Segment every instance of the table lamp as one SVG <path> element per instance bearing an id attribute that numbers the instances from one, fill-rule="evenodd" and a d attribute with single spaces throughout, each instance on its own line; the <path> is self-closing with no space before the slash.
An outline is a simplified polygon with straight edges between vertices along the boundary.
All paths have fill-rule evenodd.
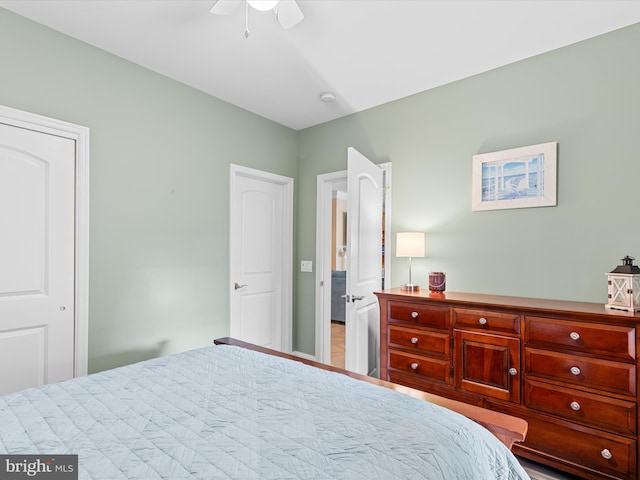
<path id="1" fill-rule="evenodd" d="M 401 289 L 405 291 L 418 291 L 420 287 L 412 283 L 411 272 L 411 261 L 412 257 L 425 257 L 425 232 L 401 232 L 397 233 L 396 244 L 396 257 L 408 257 L 409 273 L 409 283 L 402 285 Z"/>

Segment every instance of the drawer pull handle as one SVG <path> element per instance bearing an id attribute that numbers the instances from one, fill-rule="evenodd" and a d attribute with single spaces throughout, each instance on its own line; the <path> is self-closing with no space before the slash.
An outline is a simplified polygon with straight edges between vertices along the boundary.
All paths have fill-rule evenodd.
<path id="1" fill-rule="evenodd" d="M 487 323 L 487 319 L 483 317 L 482 316 L 479 320 L 479 323 L 482 325 L 486 325 Z"/>
<path id="2" fill-rule="evenodd" d="M 581 408 L 580 404 L 579 403 L 574 401 L 575 402 L 571 402 L 570 407 L 571 409 L 575 411 L 579 411 Z"/>
<path id="3" fill-rule="evenodd" d="M 508 372 L 511 376 L 513 376 L 517 375 L 518 372 L 516 368 L 513 367 L 509 369 Z"/>
<path id="4" fill-rule="evenodd" d="M 581 371 L 579 367 L 573 366 L 575 367 L 571 367 L 570 372 L 574 375 L 580 375 Z"/>
<path id="5" fill-rule="evenodd" d="M 417 337 L 412 337 L 410 340 L 412 344 L 417 344 L 419 340 Z"/>
<path id="6" fill-rule="evenodd" d="M 612 457 L 612 453 L 607 449 L 603 449 L 601 452 L 601 456 L 605 459 L 610 460 Z"/>
<path id="7" fill-rule="evenodd" d="M 410 365 L 411 369 L 416 370 L 418 369 L 419 364 L 416 362 L 415 362 Z"/>
<path id="8" fill-rule="evenodd" d="M 570 334 L 570 338 L 575 341 L 576 341 L 580 339 L 580 334 L 577 332 L 571 332 Z"/>
<path id="9" fill-rule="evenodd" d="M 412 312 L 411 313 L 411 317 L 415 319 L 416 317 L 417 319 L 419 315 L 418 312 L 414 311 Z"/>

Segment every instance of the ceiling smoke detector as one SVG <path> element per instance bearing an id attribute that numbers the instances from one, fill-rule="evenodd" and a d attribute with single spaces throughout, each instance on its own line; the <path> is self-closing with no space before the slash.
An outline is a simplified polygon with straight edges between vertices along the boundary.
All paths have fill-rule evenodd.
<path id="1" fill-rule="evenodd" d="M 334 102 L 336 98 L 334 93 L 330 92 L 324 92 L 320 94 L 320 98 L 323 102 L 328 103 Z"/>

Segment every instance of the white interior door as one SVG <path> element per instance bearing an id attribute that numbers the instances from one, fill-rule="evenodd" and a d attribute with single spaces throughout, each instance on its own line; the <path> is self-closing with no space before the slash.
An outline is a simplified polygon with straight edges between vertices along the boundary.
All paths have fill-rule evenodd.
<path id="1" fill-rule="evenodd" d="M 75 206 L 75 140 L 20 127 L 0 122 L 0 394 L 74 377 L 74 334 Z"/>
<path id="2" fill-rule="evenodd" d="M 231 288 L 230 311 L 230 335 L 235 338 L 269 348 L 287 352 L 291 350 L 292 249 L 292 217 L 293 179 L 233 165 L 231 171 L 230 227 L 230 272 Z"/>
<path id="3" fill-rule="evenodd" d="M 382 224 L 384 184 L 383 170 L 354 149 L 349 147 L 347 156 L 348 200 L 347 222 L 348 250 L 347 262 L 346 345 L 345 369 L 359 373 L 377 376 L 379 359 L 379 309 L 376 296 L 372 293 L 382 287 Z"/>

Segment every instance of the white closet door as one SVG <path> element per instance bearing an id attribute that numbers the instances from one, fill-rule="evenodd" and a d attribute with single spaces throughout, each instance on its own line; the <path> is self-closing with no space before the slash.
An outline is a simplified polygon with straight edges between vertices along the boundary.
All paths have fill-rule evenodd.
<path id="1" fill-rule="evenodd" d="M 293 179 L 232 164 L 230 183 L 230 273 L 231 287 L 230 310 L 230 335 L 235 338 L 269 348 L 286 352 L 291 351 L 292 248 L 293 202 Z"/>
<path id="2" fill-rule="evenodd" d="M 71 378 L 74 374 L 74 318 L 75 158 L 75 140 L 11 125 L 0 123 L 0 394 Z"/>

